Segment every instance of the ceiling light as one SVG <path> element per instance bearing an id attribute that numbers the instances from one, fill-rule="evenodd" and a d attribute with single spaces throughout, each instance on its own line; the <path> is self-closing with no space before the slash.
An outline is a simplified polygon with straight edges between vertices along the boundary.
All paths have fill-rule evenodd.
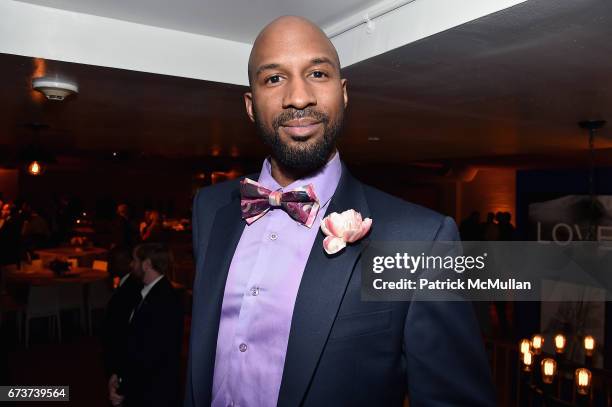
<path id="1" fill-rule="evenodd" d="M 64 79 L 45 77 L 41 77 L 32 79 L 32 88 L 41 92 L 50 100 L 62 101 L 71 94 L 78 93 L 78 85 L 75 83 Z"/>

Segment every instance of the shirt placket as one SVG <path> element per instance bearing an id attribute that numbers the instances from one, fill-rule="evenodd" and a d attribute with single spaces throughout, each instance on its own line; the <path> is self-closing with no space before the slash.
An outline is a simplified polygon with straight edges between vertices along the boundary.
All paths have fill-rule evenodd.
<path id="1" fill-rule="evenodd" d="M 287 215 L 277 208 L 260 220 L 265 220 L 265 226 L 262 230 L 259 241 L 260 245 L 247 282 L 243 289 L 243 295 L 234 337 L 232 344 L 230 378 L 235 379 L 230 381 L 231 385 L 229 397 L 234 406 L 243 406 L 237 398 L 239 394 L 247 399 L 257 398 L 257 395 L 243 395 L 244 389 L 240 384 L 240 377 L 244 375 L 246 370 L 249 366 L 251 360 L 256 360 L 255 352 L 261 357 L 259 349 L 253 349 L 250 331 L 262 307 L 257 299 L 265 291 L 268 295 L 273 295 L 269 287 L 265 286 L 266 273 L 274 271 L 273 254 L 275 250 L 279 250 L 277 243 L 279 239 L 279 231 L 285 223 L 282 217 Z"/>

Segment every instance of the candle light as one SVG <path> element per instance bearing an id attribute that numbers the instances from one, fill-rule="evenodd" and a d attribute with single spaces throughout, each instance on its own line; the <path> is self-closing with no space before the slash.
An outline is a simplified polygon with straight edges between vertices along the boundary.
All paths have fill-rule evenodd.
<path id="1" fill-rule="evenodd" d="M 557 334 L 554 339 L 556 351 L 558 353 L 563 353 L 565 349 L 566 343 L 566 339 L 564 335 L 562 334 Z"/>
<path id="2" fill-rule="evenodd" d="M 521 355 L 525 354 L 525 353 L 530 351 L 531 344 L 529 340 L 527 339 L 522 339 L 520 342 L 519 347 Z"/>
<path id="3" fill-rule="evenodd" d="M 523 353 L 523 360 L 522 358 L 523 364 L 523 370 L 526 372 L 530 372 L 531 370 L 532 365 L 533 361 L 533 353 L 530 351 L 526 351 L 528 352 Z"/>
<path id="4" fill-rule="evenodd" d="M 542 381 L 546 384 L 550 384 L 553 382 L 555 374 L 556 374 L 557 364 L 555 360 L 551 358 L 546 358 L 541 361 L 541 369 Z"/>
<path id="5" fill-rule="evenodd" d="M 537 334 L 533 336 L 532 341 L 532 346 L 536 355 L 540 354 L 541 352 L 544 341 L 544 339 L 542 335 Z"/>
<path id="6" fill-rule="evenodd" d="M 589 394 L 591 385 L 591 373 L 588 369 L 584 368 L 578 368 L 575 372 L 575 383 L 577 392 L 582 395 L 586 395 Z"/>
<path id="7" fill-rule="evenodd" d="M 40 175 L 42 172 L 42 165 L 37 161 L 32 161 L 28 167 L 28 171 L 31 175 L 36 176 Z"/>
<path id="8" fill-rule="evenodd" d="M 595 340 L 593 336 L 589 335 L 588 335 L 584 337 L 584 343 L 585 355 L 591 357 L 593 354 L 595 346 Z"/>

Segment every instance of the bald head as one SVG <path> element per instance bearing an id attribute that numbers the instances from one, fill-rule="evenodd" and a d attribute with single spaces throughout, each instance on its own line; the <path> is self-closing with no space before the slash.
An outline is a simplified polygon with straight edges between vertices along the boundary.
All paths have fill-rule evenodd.
<path id="1" fill-rule="evenodd" d="M 335 67 L 339 73 L 340 67 L 340 62 L 336 49 L 325 33 L 314 23 L 302 17 L 294 16 L 283 16 L 274 20 L 261 30 L 254 43 L 249 57 L 248 68 L 249 81 L 252 83 L 254 77 L 261 69 L 275 63 L 265 60 L 273 56 L 271 54 L 279 49 L 284 50 L 289 53 L 296 53 L 301 49 L 301 45 L 311 44 L 316 44 Z"/>

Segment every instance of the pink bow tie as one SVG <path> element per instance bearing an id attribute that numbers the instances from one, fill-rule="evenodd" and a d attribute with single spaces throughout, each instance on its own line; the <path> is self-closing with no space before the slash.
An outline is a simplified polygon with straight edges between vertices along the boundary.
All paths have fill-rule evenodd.
<path id="1" fill-rule="evenodd" d="M 240 183 L 241 203 L 242 218 L 246 220 L 247 224 L 251 224 L 263 216 L 272 208 L 281 208 L 292 218 L 310 228 L 313 224 L 320 206 L 312 184 L 309 184 L 293 190 L 285 192 L 277 191 L 272 191 L 255 181 L 245 177 Z"/>

